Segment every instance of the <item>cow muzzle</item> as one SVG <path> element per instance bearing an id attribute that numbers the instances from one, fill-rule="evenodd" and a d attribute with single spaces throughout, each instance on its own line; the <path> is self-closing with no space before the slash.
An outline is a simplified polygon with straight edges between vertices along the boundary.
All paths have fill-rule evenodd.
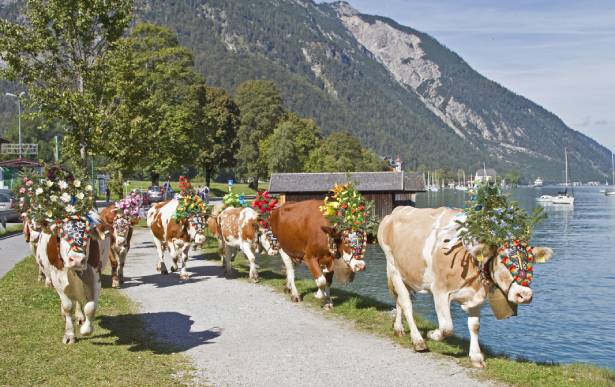
<path id="1" fill-rule="evenodd" d="M 513 282 L 508 292 L 508 300 L 516 304 L 527 304 L 531 303 L 533 296 L 533 292 L 531 288 L 523 286 Z"/>
<path id="2" fill-rule="evenodd" d="M 116 243 L 117 247 L 125 247 L 125 246 L 127 243 L 127 239 L 125 237 L 119 236 L 116 239 Z"/>
<path id="3" fill-rule="evenodd" d="M 68 268 L 74 270 L 84 270 L 87 263 L 85 254 L 73 252 L 72 252 L 68 254 Z"/>
<path id="4" fill-rule="evenodd" d="M 362 260 L 354 259 L 356 258 L 351 258 L 348 264 L 352 271 L 356 273 L 357 272 L 364 271 L 366 267 L 366 263 Z"/>
<path id="5" fill-rule="evenodd" d="M 201 245 L 205 243 L 206 239 L 205 235 L 200 233 L 197 233 L 194 238 L 194 243 L 197 245 Z"/>

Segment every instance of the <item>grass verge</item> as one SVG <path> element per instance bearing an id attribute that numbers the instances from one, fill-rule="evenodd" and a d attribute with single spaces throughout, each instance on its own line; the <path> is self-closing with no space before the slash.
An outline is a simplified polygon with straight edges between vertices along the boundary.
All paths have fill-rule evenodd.
<path id="1" fill-rule="evenodd" d="M 512 359 L 502 354 L 491 353 L 483 348 L 486 358 L 487 368 L 474 374 L 479 377 L 518 386 L 615 386 L 615 373 L 607 369 L 585 364 L 560 365 Z M 324 316 L 328 314 L 352 321 L 358 329 L 388 338 L 393 342 L 412 350 L 409 333 L 405 337 L 399 338 L 393 335 L 392 324 L 391 307 L 374 299 L 335 288 L 332 292 L 334 307 L 330 312 L 323 312 Z M 430 352 L 454 359 L 464 366 L 471 367 L 467 355 L 470 344 L 467 340 L 453 336 L 441 342 L 426 340 Z M 303 298 L 303 303 L 320 310 L 321 302 L 313 296 L 316 288 L 313 280 L 297 280 L 296 285 Z M 284 291 L 285 277 L 279 272 L 261 268 L 259 272 L 261 278 L 260 283 L 271 287 L 280 292 Z M 233 264 L 240 277 L 247 279 L 249 268 L 248 261 L 239 253 Z M 431 322 L 415 315 L 416 322 L 424 338 L 429 330 L 437 327 Z M 206 257 L 218 261 L 215 242 L 209 242 L 205 249 Z M 405 332 L 409 332 L 407 325 Z"/>
<path id="2" fill-rule="evenodd" d="M 10 225 L 8 226 L 4 229 L 0 230 L 0 237 L 8 236 L 21 233 L 23 230 L 23 226 L 20 224 L 16 224 L 14 225 Z"/>
<path id="3" fill-rule="evenodd" d="M 77 344 L 67 345 L 61 343 L 65 323 L 60 316 L 60 302 L 57 293 L 52 289 L 46 288 L 37 282 L 37 269 L 33 257 L 28 257 L 0 279 L 0 303 L 2 307 L 0 315 L 0 385 L 50 385 L 55 386 L 80 385 L 183 385 L 191 383 L 190 377 L 192 371 L 186 357 L 175 353 L 172 347 L 160 344 L 145 332 L 142 319 L 135 311 L 135 307 L 127 297 L 106 285 L 101 294 L 93 336 L 85 338 L 77 334 Z"/>

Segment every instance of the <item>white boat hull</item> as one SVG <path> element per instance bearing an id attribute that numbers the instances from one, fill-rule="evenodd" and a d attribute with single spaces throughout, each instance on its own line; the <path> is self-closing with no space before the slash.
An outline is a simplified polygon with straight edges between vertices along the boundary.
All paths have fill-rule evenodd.
<path id="1" fill-rule="evenodd" d="M 569 205 L 574 205 L 574 197 L 570 196 L 567 196 L 559 195 L 555 197 L 554 197 L 551 202 L 552 204 Z"/>

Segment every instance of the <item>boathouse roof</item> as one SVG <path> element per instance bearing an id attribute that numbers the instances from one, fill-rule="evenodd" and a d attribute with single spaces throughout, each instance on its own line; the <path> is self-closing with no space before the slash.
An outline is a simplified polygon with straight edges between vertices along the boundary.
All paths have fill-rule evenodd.
<path id="1" fill-rule="evenodd" d="M 276 173 L 272 174 L 269 185 L 269 192 L 274 193 L 294 193 L 327 192 L 336 184 L 344 184 L 350 179 L 356 186 L 359 191 L 364 192 L 395 192 L 399 193 L 410 192 L 421 192 L 425 191 L 425 185 L 422 175 L 409 172 L 360 172 L 342 173 Z"/>

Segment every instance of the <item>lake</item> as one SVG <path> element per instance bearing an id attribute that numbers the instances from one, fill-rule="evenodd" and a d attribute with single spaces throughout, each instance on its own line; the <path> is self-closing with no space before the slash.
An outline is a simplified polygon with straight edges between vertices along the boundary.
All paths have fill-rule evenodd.
<path id="1" fill-rule="evenodd" d="M 615 368 L 615 198 L 599 193 L 599 187 L 575 188 L 576 203 L 574 209 L 560 206 L 545 206 L 548 217 L 536 226 L 532 245 L 551 247 L 555 252 L 553 259 L 548 263 L 535 266 L 535 278 L 532 284 L 534 299 L 530 305 L 519 306 L 519 316 L 497 322 L 486 302 L 483 309 L 480 336 L 481 345 L 514 357 L 523 357 L 531 360 L 563 363 L 582 362 Z M 394 306 L 386 284 L 385 256 L 377 245 L 369 246 L 365 259 L 368 265 L 365 272 L 356 274 L 354 283 L 348 285 L 333 285 L 364 295 L 370 296 Z M 462 206 L 467 197 L 464 192 L 446 190 L 441 192 L 420 194 L 417 198 L 417 207 Z M 511 191 L 512 198 L 528 211 L 537 206 L 535 198 L 543 194 L 555 194 L 558 187 L 545 187 L 540 189 L 520 188 Z M 416 311 L 431 320 L 437 321 L 431 296 L 418 294 L 413 304 Z M 469 337 L 467 326 L 467 315 L 454 302 L 452 307 L 455 332 L 458 336 Z M 308 278 L 309 274 L 304 266 L 298 272 L 298 277 Z M 280 269 L 280 263 L 276 258 L 272 264 L 274 269 Z M 268 265 L 260 259 L 261 266 Z"/>

